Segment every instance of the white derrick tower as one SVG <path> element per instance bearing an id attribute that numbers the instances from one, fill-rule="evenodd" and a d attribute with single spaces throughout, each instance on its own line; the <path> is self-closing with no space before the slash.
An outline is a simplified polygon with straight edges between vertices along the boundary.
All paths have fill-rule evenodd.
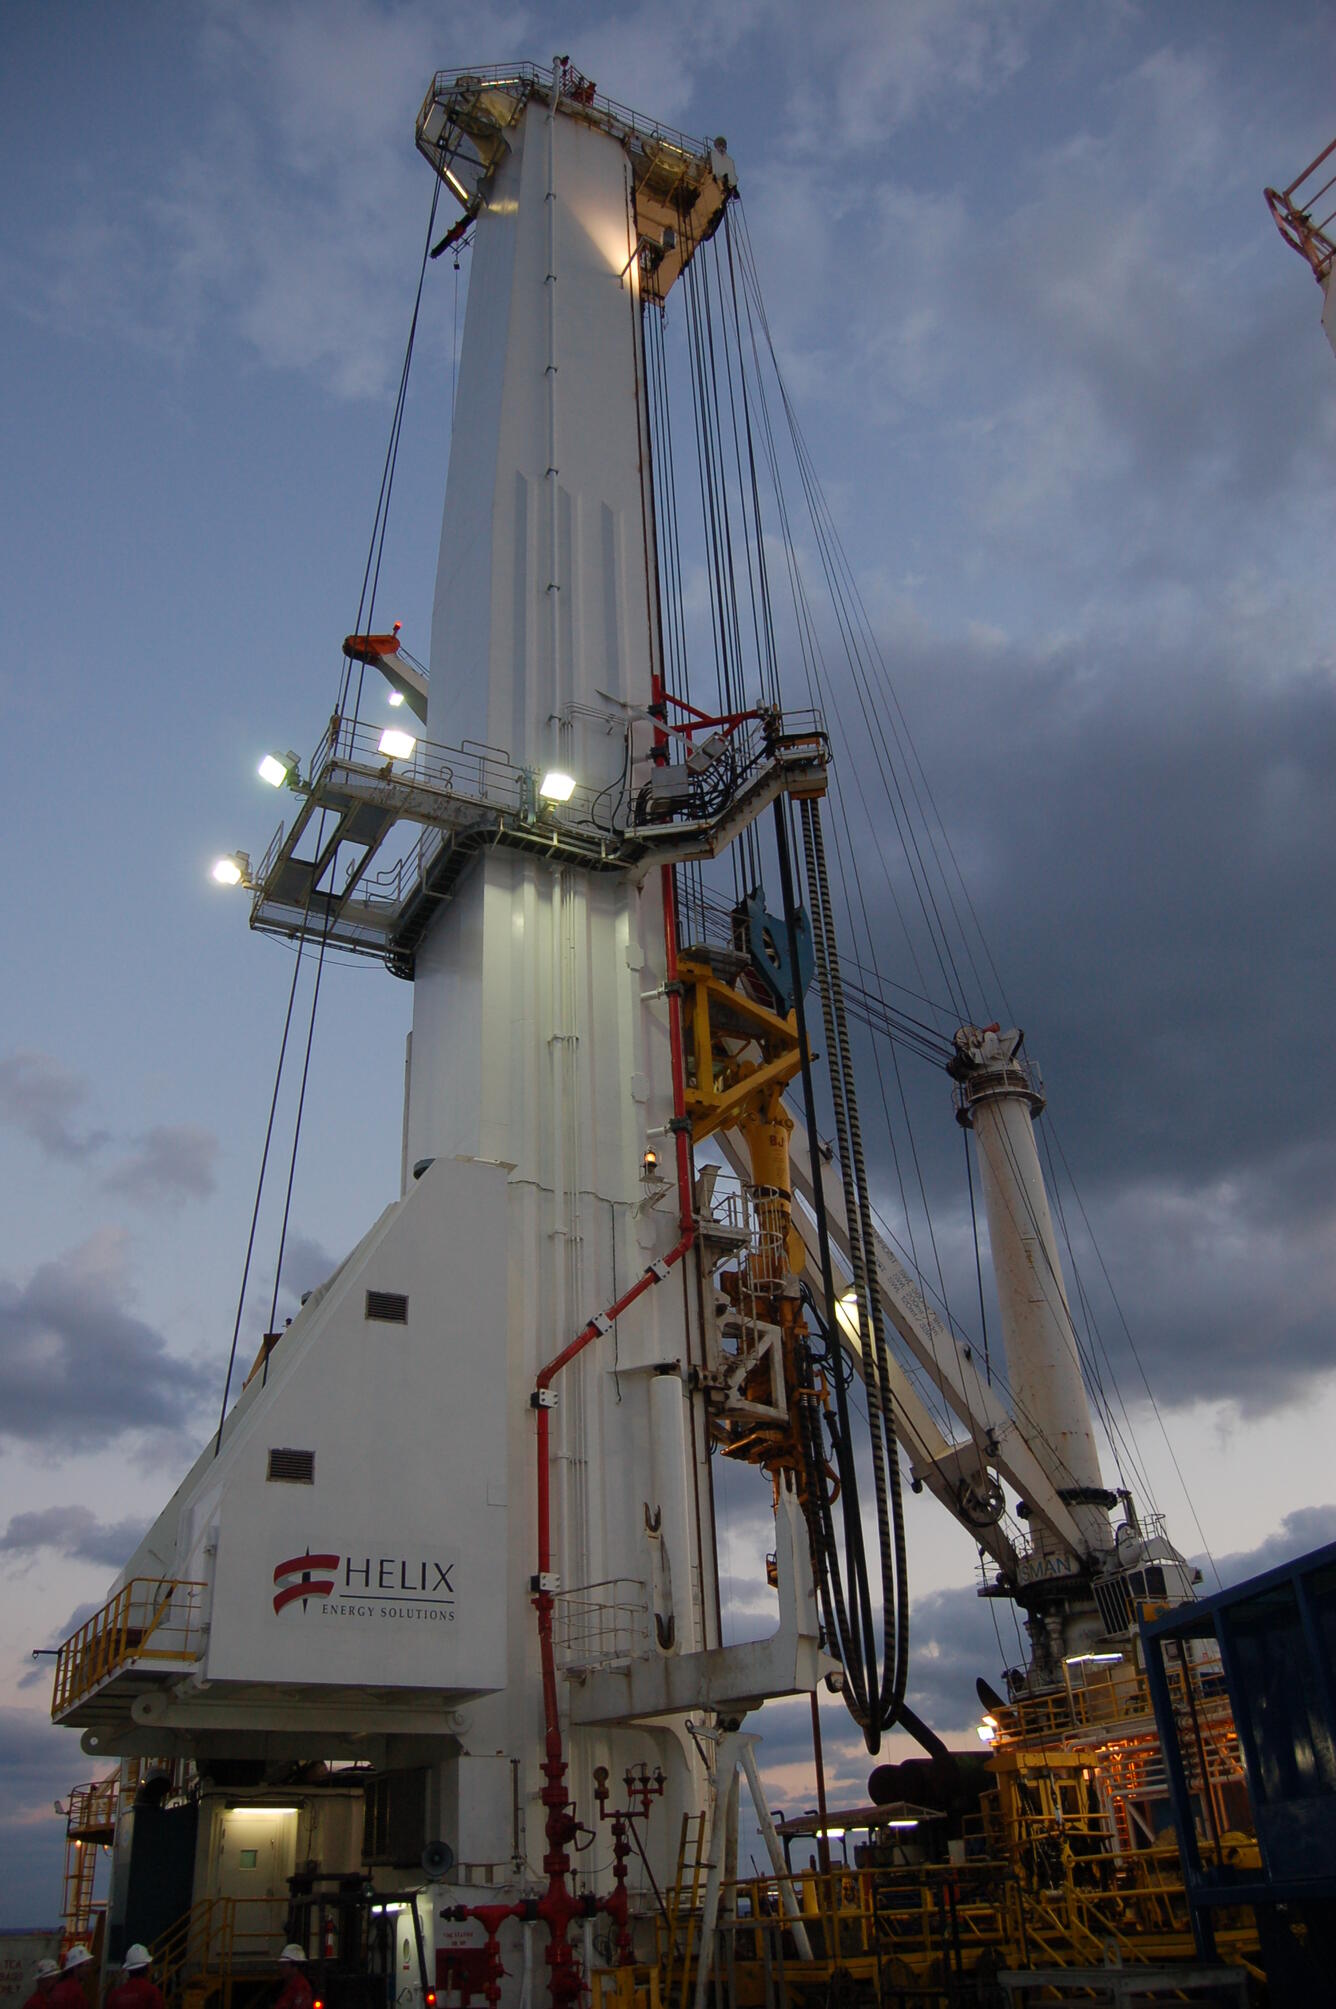
<path id="1" fill-rule="evenodd" d="M 383 671 L 426 731 L 421 739 L 336 714 L 306 776 L 291 776 L 302 805 L 247 881 L 254 926 L 374 954 L 414 981 L 401 1195 L 282 1335 L 269 1339 L 222 1429 L 148 1534 L 105 1609 L 61 1651 L 54 1715 L 84 1728 L 87 1753 L 193 1760 L 204 1785 L 195 1895 L 213 1889 L 252 1800 L 306 1762 L 361 1763 L 383 1782 L 387 1833 L 410 1802 L 456 1865 L 422 1912 L 488 1901 L 512 1957 L 522 1927 L 544 1925 L 553 2001 L 570 2001 L 582 1985 L 568 1933 L 588 1899 L 628 1953 L 629 1809 L 652 1876 L 669 1882 L 684 1817 L 707 1803 L 706 1771 L 686 1719 L 731 1723 L 765 1695 L 812 1688 L 822 1671 L 806 1537 L 793 1497 L 778 1512 L 779 1633 L 756 1648 L 720 1648 L 706 1394 L 709 1269 L 724 1248 L 695 1217 L 672 863 L 711 855 L 791 784 L 823 787 L 820 734 L 787 746 L 774 713 L 721 721 L 737 781 L 724 818 L 683 820 L 673 778 L 714 759 L 668 718 L 661 675 L 641 315 L 717 225 L 735 181 L 724 150 L 641 124 L 561 65 L 437 76 L 418 119 L 418 144 L 476 231 L 435 597 L 429 680 L 403 663 L 395 636 L 350 636 L 347 655 Z M 598 807 L 626 770 L 663 811 L 638 832 L 613 831 Z M 345 1867 L 304 1800 L 277 1861 Z M 618 1869 L 597 1897 L 574 1851 L 604 1824 Z"/>

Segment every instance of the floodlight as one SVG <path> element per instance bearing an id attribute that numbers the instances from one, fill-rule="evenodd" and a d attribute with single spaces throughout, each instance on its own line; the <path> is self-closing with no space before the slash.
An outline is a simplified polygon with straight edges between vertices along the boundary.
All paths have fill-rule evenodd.
<path id="1" fill-rule="evenodd" d="M 218 858 L 212 868 L 212 877 L 218 884 L 229 886 L 249 883 L 250 871 L 250 861 L 247 853 L 239 851 Z"/>
<path id="2" fill-rule="evenodd" d="M 388 702 L 391 707 L 396 708 L 401 707 L 405 701 L 404 695 L 402 691 L 395 689 L 388 692 Z"/>
<path id="3" fill-rule="evenodd" d="M 259 776 L 272 786 L 277 787 L 287 784 L 294 786 L 300 786 L 300 756 L 290 749 L 280 756 L 269 751 L 258 763 Z"/>
<path id="4" fill-rule="evenodd" d="M 572 775 L 557 769 L 552 769 L 545 773 L 539 785 L 539 795 L 543 800 L 563 805 L 570 800 L 576 787 L 576 781 Z"/>
<path id="5" fill-rule="evenodd" d="M 417 742 L 415 736 L 394 728 L 387 728 L 382 734 L 379 741 L 379 751 L 392 760 L 403 760 L 412 757 Z"/>

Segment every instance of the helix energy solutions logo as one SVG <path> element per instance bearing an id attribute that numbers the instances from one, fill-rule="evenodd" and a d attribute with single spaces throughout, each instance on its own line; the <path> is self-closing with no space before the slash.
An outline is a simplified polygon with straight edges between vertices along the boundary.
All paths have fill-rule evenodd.
<path id="1" fill-rule="evenodd" d="M 272 1603 L 275 1616 L 289 1614 L 302 1619 L 313 1617 L 341 1622 L 383 1623 L 392 1620 L 452 1626 L 456 1620 L 453 1575 L 458 1563 L 424 1556 L 354 1554 L 310 1549 L 274 1565 Z"/>

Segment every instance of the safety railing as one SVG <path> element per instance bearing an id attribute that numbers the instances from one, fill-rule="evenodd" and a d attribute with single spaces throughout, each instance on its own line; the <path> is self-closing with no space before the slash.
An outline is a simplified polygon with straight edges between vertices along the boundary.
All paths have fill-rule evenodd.
<path id="1" fill-rule="evenodd" d="M 617 1578 L 587 1585 L 556 1594 L 553 1609 L 554 1645 L 558 1667 L 571 1676 L 625 1664 L 647 1651 L 649 1635 L 648 1599 L 645 1586 L 642 1581 Z"/>
<path id="2" fill-rule="evenodd" d="M 287 1938 L 288 1901 L 286 1897 L 240 1898 L 216 1895 L 199 1900 L 152 1944 L 153 1972 L 170 2009 L 216 1994 L 218 2009 L 228 2009 L 235 1973 L 253 1976 L 275 1963 Z"/>
<path id="3" fill-rule="evenodd" d="M 214 1976 L 223 1984 L 224 2000 L 231 1971 L 235 1933 L 236 1899 L 225 1896 L 212 1896 L 200 1900 L 151 1944 L 154 1976 L 169 2006 L 180 2004 L 188 1981 Z"/>
<path id="4" fill-rule="evenodd" d="M 1146 1677 L 1126 1663 L 1105 1677 L 1074 1681 L 1062 1690 L 1022 1697 L 994 1710 L 1000 1742 L 1067 1737 L 1078 1731 L 1153 1726 L 1153 1712 Z M 1190 1694 L 1181 1669 L 1169 1670 L 1169 1685 L 1176 1704 L 1226 1729 L 1233 1725 L 1227 1697 L 1217 1690 L 1210 1667 L 1201 1672 L 1193 1668 Z"/>
<path id="5" fill-rule="evenodd" d="M 671 146 L 692 157 L 709 153 L 711 143 L 650 120 L 599 92 L 575 70 L 564 65 L 560 88 L 562 97 L 574 97 L 582 106 L 594 110 L 643 139 Z M 430 96 L 439 100 L 456 91 L 477 87 L 510 91 L 528 96 L 551 89 L 552 71 L 527 62 L 518 62 L 496 66 L 472 66 L 465 72 L 441 71 L 436 74 Z"/>
<path id="6" fill-rule="evenodd" d="M 1275 222 L 1288 243 L 1305 258 L 1320 282 L 1326 279 L 1336 255 L 1332 232 L 1336 227 L 1336 145 L 1335 139 L 1283 190 L 1266 189 L 1265 196 Z"/>
<path id="7" fill-rule="evenodd" d="M 957 2000 L 943 1980 L 952 1975 L 974 2001 L 968 1982 L 1006 1967 L 1082 1968 L 1103 1962 L 1109 1950 L 1124 1964 L 1192 1962 L 1196 1951 L 1176 1848 L 1147 1850 L 1129 1867 L 1105 1853 L 1088 1855 L 1062 1838 L 1051 1838 L 1048 1853 L 1038 1858 L 1026 1837 L 1016 1836 L 1005 1854 L 965 1863 L 930 1862 L 795 1872 L 790 1880 L 812 1955 L 802 1960 L 775 1876 L 722 1884 L 714 1944 L 699 1945 L 699 1896 L 684 1905 L 682 1890 L 670 1888 L 656 1929 L 658 1994 L 669 2009 L 686 2009 L 693 1998 L 697 1962 L 707 1960 L 731 2000 L 747 2002 L 833 1999 L 836 1984 L 842 2000 Z M 1247 1966 L 1256 1954 L 1256 1928 L 1242 1915 L 1221 1929 L 1220 1954 Z M 638 1985 L 636 1997 L 643 2004 L 649 1991 Z"/>
<path id="8" fill-rule="evenodd" d="M 110 1600 L 63 1643 L 58 1653 L 52 1701 L 52 1716 L 58 1720 L 120 1670 L 132 1664 L 189 1662 L 199 1659 L 203 1642 L 202 1603 L 206 1585 L 195 1581 L 135 1578 L 121 1587 Z"/>

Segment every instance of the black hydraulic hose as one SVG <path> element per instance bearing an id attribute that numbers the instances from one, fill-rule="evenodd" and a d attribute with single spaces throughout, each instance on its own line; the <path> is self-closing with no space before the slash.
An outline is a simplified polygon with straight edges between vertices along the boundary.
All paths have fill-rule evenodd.
<path id="1" fill-rule="evenodd" d="M 871 1682 L 866 1672 L 874 1638 L 871 1602 L 852 1462 L 847 1392 L 842 1374 L 834 1375 L 838 1431 L 835 1446 L 839 1469 L 846 1558 L 857 1603 L 858 1637 L 853 1636 L 845 1604 L 842 1579 L 832 1540 L 821 1560 L 820 1580 L 827 1633 L 838 1646 L 847 1678 L 846 1703 L 868 1740 L 873 1736 Z M 821 1185 L 814 1087 L 799 966 L 795 897 L 784 798 L 775 801 L 774 814 L 781 890 L 791 967 L 794 976 L 795 1014 L 822 1284 L 829 1333 L 837 1334 L 837 1302 L 828 1227 Z M 816 1484 L 821 1464 L 817 1460 L 812 1475 L 814 1496 L 824 1499 L 824 1482 Z"/>
<path id="2" fill-rule="evenodd" d="M 822 1001 L 850 1255 L 861 1319 L 863 1370 L 869 1398 L 869 1429 L 883 1596 L 882 1668 L 874 1717 L 878 1730 L 893 1723 L 903 1700 L 907 1673 L 907 1560 L 885 1328 L 878 1287 L 874 1235 L 828 881 L 817 804 L 803 800 L 801 814 L 814 945 Z"/>

